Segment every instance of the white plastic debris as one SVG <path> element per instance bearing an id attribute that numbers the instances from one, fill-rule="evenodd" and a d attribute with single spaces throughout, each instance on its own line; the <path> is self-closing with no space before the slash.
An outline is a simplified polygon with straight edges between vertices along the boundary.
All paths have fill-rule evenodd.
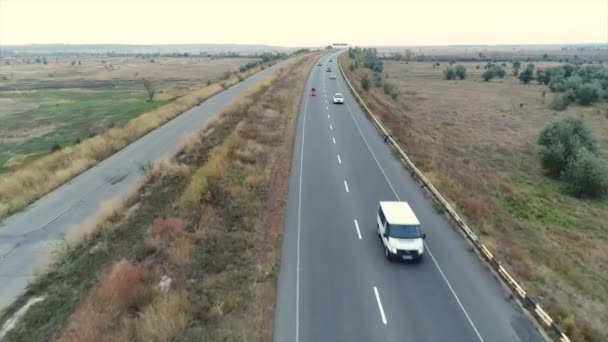
<path id="1" fill-rule="evenodd" d="M 172 278 L 166 275 L 163 275 L 161 278 L 159 285 L 159 287 L 162 292 L 166 292 L 169 291 L 170 288 L 172 283 Z"/>

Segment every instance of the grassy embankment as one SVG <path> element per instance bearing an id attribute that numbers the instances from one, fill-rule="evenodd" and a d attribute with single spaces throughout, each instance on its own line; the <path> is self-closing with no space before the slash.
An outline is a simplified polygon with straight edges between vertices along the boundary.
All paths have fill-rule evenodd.
<path id="1" fill-rule="evenodd" d="M 31 297 L 45 296 L 46 300 L 33 306 L 6 337 L 6 341 L 38 340 L 77 341 L 234 341 L 271 339 L 275 284 L 297 114 L 306 78 L 318 55 L 310 54 L 296 58 L 286 67 L 272 73 L 227 108 L 219 118 L 196 137 L 188 141 L 183 149 L 172 161 L 160 163 L 146 177 L 137 193 L 129 197 L 116 209 L 108 212 L 95 230 L 80 243 L 69 248 L 49 272 L 35 281 L 24 295 L 5 312 L 3 322 Z M 160 290 L 159 283 L 164 275 L 172 279 L 169 291 Z"/>
<path id="2" fill-rule="evenodd" d="M 545 176 L 538 160 L 536 141 L 542 128 L 549 123 L 564 117 L 581 118 L 596 136 L 603 156 L 608 155 L 608 107 L 605 102 L 586 107 L 574 105 L 561 113 L 548 109 L 552 94 L 546 86 L 534 84 L 523 85 L 513 76 L 510 67 L 506 79 L 482 82 L 483 63 L 463 63 L 467 69 L 467 80 L 443 81 L 444 62 L 439 68 L 428 62 L 401 62 L 385 61 L 382 79 L 392 85 L 397 95 L 396 100 L 384 93 L 383 88 L 375 86 L 373 74 L 362 67 L 350 70 L 351 59 L 344 53 L 340 58 L 344 71 L 369 106 L 438 189 L 451 200 L 484 242 L 563 326 L 574 341 L 603 341 L 608 339 L 608 235 L 608 201 L 576 199 L 563 190 L 563 184 Z M 370 78 L 370 91 L 362 91 L 360 77 L 365 74 Z M 557 64 L 534 62 L 541 67 Z"/>
<path id="3" fill-rule="evenodd" d="M 103 133 L 91 138 L 84 140 L 78 144 L 64 148 L 40 158 L 12 172 L 8 172 L 0 177 L 0 220 L 20 210 L 77 175 L 98 163 L 142 136 L 221 91 L 260 70 L 261 67 L 255 67 L 242 73 L 234 74 L 225 80 L 198 89 L 178 98 L 174 101 L 135 117 L 122 126 L 109 129 Z M 77 103 L 65 103 L 62 108 L 72 108 L 77 112 L 86 102 L 86 98 Z M 103 101 L 97 94 L 90 101 Z M 74 119 L 74 116 L 68 111 L 62 114 Z M 135 106 L 129 110 L 137 111 L 142 106 Z M 70 125 L 78 125 L 78 121 L 73 121 Z M 56 122 L 57 117 L 51 117 L 51 121 Z M 155 107 L 153 103 L 144 106 Z M 122 107 L 123 114 L 126 109 Z M 116 100 L 117 105 L 121 102 Z"/>

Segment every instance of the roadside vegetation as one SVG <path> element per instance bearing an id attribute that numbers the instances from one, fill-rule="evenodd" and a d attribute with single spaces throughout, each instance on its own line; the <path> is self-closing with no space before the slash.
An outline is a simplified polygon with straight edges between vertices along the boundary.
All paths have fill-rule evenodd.
<path id="1" fill-rule="evenodd" d="M 271 340 L 275 284 L 285 211 L 284 204 L 286 199 L 298 108 L 307 75 L 320 55 L 314 53 L 296 57 L 286 66 L 270 74 L 233 103 L 202 132 L 186 142 L 182 151 L 170 161 L 160 163 L 147 173 L 138 191 L 104 216 L 93 231 L 81 242 L 66 248 L 58 262 L 45 274 L 32 283 L 25 294 L 3 314 L 3 322 L 32 297 L 45 296 L 44 301 L 34 305 L 5 337 L 4 341 L 173 341 L 214 341 Z"/>
<path id="2" fill-rule="evenodd" d="M 493 62 L 463 61 L 449 66 L 463 65 L 466 69 L 466 79 L 445 81 L 443 61 L 409 61 L 384 59 L 383 74 L 398 95 L 396 101 L 379 88 L 371 86 L 366 91 L 358 80 L 364 78 L 373 79 L 373 71 L 355 64 L 357 59 L 344 53 L 339 60 L 352 84 L 417 165 L 464 216 L 483 241 L 524 286 L 559 322 L 573 341 L 608 341 L 608 268 L 608 200 L 606 196 L 606 160 L 608 156 L 608 104 L 600 98 L 587 105 L 574 98 L 564 110 L 551 110 L 550 94 L 576 96 L 575 87 L 559 88 L 558 84 L 567 84 L 570 77 L 565 77 L 566 66 L 555 57 L 510 63 Z M 573 84 L 601 86 L 596 75 L 603 75 L 603 66 L 595 63 L 575 66 L 582 79 L 574 78 Z M 498 81 L 484 81 L 484 73 L 501 68 Z M 546 82 L 546 70 L 549 74 L 564 75 Z M 458 59 L 447 55 L 442 55 L 445 60 Z M 540 68 L 542 82 L 537 82 Z M 484 56 L 475 59 L 488 59 Z"/>
<path id="3" fill-rule="evenodd" d="M 0 132 L 0 161 L 23 164 L 11 167 L 10 171 L 0 175 L 0 220 L 20 210 L 47 193 L 116 152 L 145 134 L 210 97 L 260 70 L 263 66 L 259 65 L 242 72 L 224 72 L 217 81 L 201 85 L 191 85 L 189 91 L 175 98 L 166 98 L 168 90 L 163 91 L 158 82 L 148 79 L 137 81 L 137 90 L 117 90 L 100 91 L 50 90 L 26 92 L 10 92 L 10 99 L 5 92 L 0 92 L 0 100 L 16 102 L 29 103 L 32 107 L 24 113 L 18 111 L 0 116 L 1 127 Z"/>

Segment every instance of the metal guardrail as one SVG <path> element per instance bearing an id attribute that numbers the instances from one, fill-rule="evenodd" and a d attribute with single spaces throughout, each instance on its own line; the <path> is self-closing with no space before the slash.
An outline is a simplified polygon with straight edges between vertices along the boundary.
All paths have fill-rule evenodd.
<path id="1" fill-rule="evenodd" d="M 541 307 L 536 301 L 531 298 L 523 288 L 508 272 L 479 239 L 477 235 L 471 230 L 452 206 L 426 177 L 415 165 L 395 140 L 367 106 L 349 81 L 338 60 L 338 66 L 344 78 L 360 104 L 364 108 L 371 120 L 384 137 L 383 140 L 391 145 L 395 148 L 408 167 L 433 196 L 445 209 L 449 215 L 492 268 L 499 274 L 501 278 L 508 286 L 521 300 L 524 306 L 533 312 L 538 321 L 542 323 L 546 328 L 556 334 L 560 342 L 571 342 L 561 328 Z"/>

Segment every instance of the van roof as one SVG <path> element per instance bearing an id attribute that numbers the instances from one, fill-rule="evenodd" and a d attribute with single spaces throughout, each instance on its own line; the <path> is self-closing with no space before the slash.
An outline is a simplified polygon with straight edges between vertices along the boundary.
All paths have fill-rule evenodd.
<path id="1" fill-rule="evenodd" d="M 415 214 L 407 202 L 401 201 L 381 201 L 380 206 L 385 216 L 387 221 L 391 224 L 417 225 L 421 225 L 420 224 Z"/>

